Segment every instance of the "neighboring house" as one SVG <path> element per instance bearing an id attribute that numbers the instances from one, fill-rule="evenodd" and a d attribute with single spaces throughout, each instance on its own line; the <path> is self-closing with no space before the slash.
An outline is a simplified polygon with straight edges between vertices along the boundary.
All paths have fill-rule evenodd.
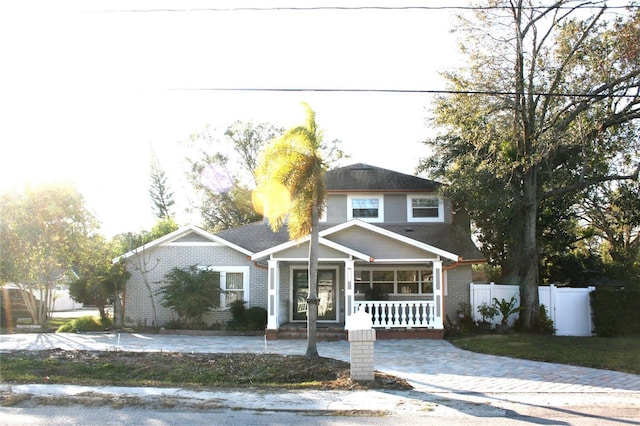
<path id="1" fill-rule="evenodd" d="M 469 302 L 469 286 L 472 276 L 472 264 L 486 261 L 471 239 L 468 218 L 463 214 L 456 214 L 451 204 L 437 195 L 439 184 L 433 181 L 363 164 L 357 164 L 328 171 L 325 178 L 328 195 L 326 212 L 321 220 L 318 289 L 319 302 L 318 327 L 348 328 L 352 314 L 361 308 L 371 313 L 375 327 L 382 329 L 408 329 L 431 330 L 441 337 L 447 314 L 452 320 L 461 302 Z M 124 255 L 132 276 L 126 288 L 124 314 L 126 324 L 153 325 L 153 314 L 149 295 L 140 270 L 146 268 L 147 283 L 157 292 L 165 274 L 175 267 L 201 266 L 220 271 L 222 286 L 226 291 L 221 300 L 222 308 L 211 311 L 206 320 L 213 323 L 230 320 L 228 304 L 235 299 L 244 299 L 248 306 L 263 306 L 268 312 L 267 337 L 276 338 L 278 330 L 289 324 L 305 324 L 308 283 L 308 238 L 291 242 L 285 227 L 275 234 L 264 221 L 213 234 L 194 226 L 185 227 Z M 156 295 L 157 326 L 176 318 L 176 314 L 161 306 Z"/>

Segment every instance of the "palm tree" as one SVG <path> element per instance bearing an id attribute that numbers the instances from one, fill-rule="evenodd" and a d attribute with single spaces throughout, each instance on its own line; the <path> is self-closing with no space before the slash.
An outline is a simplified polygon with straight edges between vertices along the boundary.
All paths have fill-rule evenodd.
<path id="1" fill-rule="evenodd" d="M 306 358 L 318 358 L 316 328 L 318 307 L 317 288 L 319 237 L 319 219 L 326 205 L 326 190 L 324 180 L 327 164 L 322 157 L 322 132 L 318 130 L 315 119 L 315 112 L 304 102 L 306 113 L 306 121 L 304 125 L 289 129 L 285 134 L 268 145 L 263 152 L 256 174 L 260 187 L 282 185 L 288 192 L 290 204 L 288 209 L 270 213 L 265 211 L 272 229 L 277 232 L 287 222 L 290 239 L 301 240 L 310 235 L 309 250 L 308 282 L 309 288 L 307 302 L 307 343 Z"/>

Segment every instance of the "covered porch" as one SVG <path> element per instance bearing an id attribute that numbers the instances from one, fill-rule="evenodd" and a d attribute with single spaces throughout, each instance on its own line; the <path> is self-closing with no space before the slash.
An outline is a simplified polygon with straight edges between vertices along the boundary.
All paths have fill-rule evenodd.
<path id="1" fill-rule="evenodd" d="M 348 330 L 353 314 L 361 310 L 369 313 L 381 339 L 386 335 L 403 335 L 409 338 L 424 337 L 442 337 L 444 310 L 444 285 L 446 272 L 443 267 L 443 254 L 447 255 L 444 261 L 458 257 L 426 245 L 410 241 L 405 241 L 375 232 L 367 237 L 371 248 L 368 254 L 345 244 L 346 240 L 339 242 L 321 234 L 317 290 L 319 301 L 317 329 Z M 267 279 L 267 338 L 279 338 L 283 334 L 277 331 L 284 328 L 290 336 L 293 328 L 306 331 L 306 301 L 308 289 L 308 240 L 299 243 L 290 242 L 265 252 L 255 254 L 252 259 L 256 261 L 266 261 L 268 270 Z M 399 257 L 374 257 L 373 253 L 384 256 L 390 249 Z"/>

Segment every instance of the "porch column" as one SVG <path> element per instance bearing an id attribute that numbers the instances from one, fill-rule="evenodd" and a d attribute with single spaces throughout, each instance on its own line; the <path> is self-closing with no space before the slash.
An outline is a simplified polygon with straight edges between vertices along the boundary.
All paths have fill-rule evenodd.
<path id="1" fill-rule="evenodd" d="M 350 322 L 353 314 L 354 314 L 354 304 L 355 286 L 354 275 L 355 277 L 354 268 L 354 260 L 344 260 L 345 268 L 345 328 L 349 329 Z"/>
<path id="2" fill-rule="evenodd" d="M 268 313 L 267 324 L 267 329 L 277 330 L 279 327 L 279 289 L 280 285 L 279 278 L 280 277 L 279 270 L 279 261 L 271 259 L 268 262 L 268 305 L 267 309 Z"/>
<path id="3" fill-rule="evenodd" d="M 439 329 L 443 328 L 443 278 L 442 260 L 435 260 L 432 262 L 433 268 L 433 285 L 434 299 L 435 309 L 434 328 Z"/>

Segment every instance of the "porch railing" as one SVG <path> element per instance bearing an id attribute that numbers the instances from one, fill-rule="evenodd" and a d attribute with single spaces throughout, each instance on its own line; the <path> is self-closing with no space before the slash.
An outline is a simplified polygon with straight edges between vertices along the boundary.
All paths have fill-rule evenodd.
<path id="1" fill-rule="evenodd" d="M 373 327 L 396 328 L 429 327 L 433 327 L 436 325 L 435 304 L 433 301 L 356 301 L 354 304 L 354 313 L 361 309 L 371 314 Z"/>

